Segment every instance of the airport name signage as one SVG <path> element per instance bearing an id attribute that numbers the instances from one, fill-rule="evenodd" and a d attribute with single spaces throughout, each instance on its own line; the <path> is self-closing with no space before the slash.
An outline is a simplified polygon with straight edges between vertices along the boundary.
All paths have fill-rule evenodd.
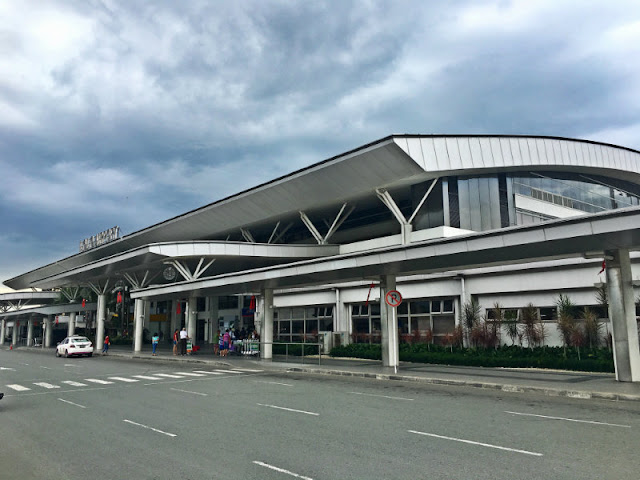
<path id="1" fill-rule="evenodd" d="M 95 248 L 118 239 L 120 232 L 119 226 L 116 226 L 95 235 L 87 238 L 81 241 L 79 245 L 79 253 Z"/>

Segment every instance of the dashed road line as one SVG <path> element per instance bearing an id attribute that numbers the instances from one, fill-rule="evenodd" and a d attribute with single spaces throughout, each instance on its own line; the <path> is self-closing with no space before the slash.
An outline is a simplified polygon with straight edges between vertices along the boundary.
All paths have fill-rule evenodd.
<path id="1" fill-rule="evenodd" d="M 173 388 L 169 388 L 172 390 L 187 393 L 189 393 L 202 396 L 208 396 L 208 394 L 199 392 L 185 390 Z"/>
<path id="2" fill-rule="evenodd" d="M 172 374 L 158 373 L 153 375 L 156 375 L 154 376 L 169 378 L 175 379 L 184 378 L 184 376 Z"/>
<path id="3" fill-rule="evenodd" d="M 254 464 L 277 471 L 281 473 L 283 473 L 287 474 L 296 478 L 299 478 L 303 480 L 314 480 L 310 477 L 307 477 L 290 471 L 285 469 L 274 466 L 260 461 L 253 461 Z"/>
<path id="4" fill-rule="evenodd" d="M 293 385 L 279 382 L 269 381 L 264 381 L 256 380 L 257 383 L 262 383 L 279 385 L 284 386 L 293 387 Z"/>
<path id="5" fill-rule="evenodd" d="M 46 382 L 34 382 L 34 385 L 49 389 L 57 389 L 62 388 L 58 385 L 54 385 Z"/>
<path id="6" fill-rule="evenodd" d="M 162 380 L 162 378 L 160 377 L 144 375 L 134 375 L 132 376 L 139 379 L 148 380 Z"/>
<path id="7" fill-rule="evenodd" d="M 111 380 L 115 380 L 123 382 L 130 383 L 138 382 L 139 380 L 131 378 L 122 377 L 118 377 L 114 376 L 115 377 L 108 377 L 110 381 Z"/>
<path id="8" fill-rule="evenodd" d="M 99 384 L 105 385 L 109 384 L 113 384 L 114 382 L 109 381 L 100 379 L 86 378 L 88 379 L 83 379 L 86 381 Z"/>
<path id="9" fill-rule="evenodd" d="M 464 443 L 491 448 L 525 454 L 535 456 L 543 456 L 542 453 L 533 452 L 524 450 L 516 449 L 505 447 L 463 439 L 445 436 L 429 433 L 411 430 L 408 430 L 408 432 L 420 435 Z"/>
<path id="10" fill-rule="evenodd" d="M 88 407 L 78 404 L 77 404 L 61 398 L 58 398 L 58 400 L 63 402 L 69 404 L 82 408 L 86 408 Z"/>
<path id="11" fill-rule="evenodd" d="M 155 432 L 163 434 L 171 437 L 175 437 L 178 435 L 171 433 L 165 432 L 158 429 L 153 428 L 127 419 L 124 419 L 123 421 L 130 424 L 142 427 L 143 428 L 151 430 Z"/>
<path id="12" fill-rule="evenodd" d="M 351 394 L 367 396 L 384 398 L 398 400 L 410 401 L 414 401 L 416 399 L 412 398 L 400 397 L 393 396 L 389 396 L 376 394 L 372 394 L 360 392 L 347 392 Z"/>
<path id="13" fill-rule="evenodd" d="M 631 428 L 631 426 L 629 425 L 616 424 L 603 422 L 583 420 L 567 418 L 562 417 L 548 416 L 535 414 L 515 412 L 509 411 L 504 412 L 512 415 L 529 416 L 547 419 L 568 421 L 571 422 L 584 423 L 598 425 L 618 427 L 625 428 Z"/>
<path id="14" fill-rule="evenodd" d="M 266 404 L 257 403 L 257 405 L 282 410 L 293 412 L 306 414 L 308 415 L 319 416 L 319 413 L 312 412 L 300 410 L 284 407 Z"/>
<path id="15" fill-rule="evenodd" d="M 193 372 L 198 373 L 214 375 L 221 375 L 224 374 L 220 372 L 204 371 L 200 370 L 196 370 Z"/>
<path id="16" fill-rule="evenodd" d="M 198 373 L 180 372 L 175 372 L 176 374 L 185 376 L 198 377 L 203 377 L 206 375 L 204 374 Z"/>
<path id="17" fill-rule="evenodd" d="M 71 386 L 82 387 L 87 386 L 87 384 L 82 383 L 74 381 L 64 381 L 60 382 Z"/>
<path id="18" fill-rule="evenodd" d="M 6 385 L 6 387 L 12 389 L 16 391 L 26 391 L 31 390 L 30 388 L 22 386 L 23 385 L 13 384 L 9 384 L 11 385 Z"/>

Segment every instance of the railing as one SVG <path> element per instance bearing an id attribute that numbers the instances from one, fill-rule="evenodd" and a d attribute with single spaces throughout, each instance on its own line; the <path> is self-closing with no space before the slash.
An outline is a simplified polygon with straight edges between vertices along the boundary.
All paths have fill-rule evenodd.
<path id="1" fill-rule="evenodd" d="M 290 342 L 266 342 L 260 341 L 260 348 L 263 352 L 263 345 L 269 345 L 276 346 L 280 346 L 284 345 L 285 349 L 285 361 L 288 361 L 289 353 L 289 345 L 300 346 L 301 354 L 301 361 L 304 365 L 305 349 L 306 346 L 311 347 L 317 347 L 318 365 L 320 365 L 322 356 L 321 351 L 324 343 L 316 343 Z M 295 355 L 296 357 L 299 355 Z M 273 350 L 272 353 L 273 356 Z"/>

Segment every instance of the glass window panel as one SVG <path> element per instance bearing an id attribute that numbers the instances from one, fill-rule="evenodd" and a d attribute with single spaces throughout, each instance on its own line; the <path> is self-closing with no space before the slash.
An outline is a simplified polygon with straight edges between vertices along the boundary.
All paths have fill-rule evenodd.
<path id="1" fill-rule="evenodd" d="M 381 332 L 381 322 L 379 318 L 375 318 L 371 320 L 372 325 L 372 329 L 373 333 L 377 332 Z"/>
<path id="2" fill-rule="evenodd" d="M 315 320 L 306 320 L 305 330 L 307 334 L 317 334 L 318 330 L 318 320 L 314 319 Z"/>
<path id="3" fill-rule="evenodd" d="M 292 319 L 304 319 L 304 308 L 293 308 L 292 311 Z"/>
<path id="4" fill-rule="evenodd" d="M 378 303 L 372 303 L 369 305 L 371 314 L 373 317 L 374 315 L 379 316 L 380 314 L 380 304 Z"/>
<path id="5" fill-rule="evenodd" d="M 290 338 L 290 340 L 291 342 L 302 343 L 304 339 L 304 336 L 300 334 L 292 334 Z M 301 347 L 296 347 L 299 348 Z"/>
<path id="6" fill-rule="evenodd" d="M 415 314 L 430 313 L 430 302 L 428 301 L 412 301 L 410 304 L 410 308 L 411 314 Z"/>
<path id="7" fill-rule="evenodd" d="M 433 318 L 433 331 L 434 335 L 440 335 L 449 334 L 453 333 L 455 326 L 455 320 L 453 316 L 438 316 Z"/>
<path id="8" fill-rule="evenodd" d="M 397 308 L 397 313 L 400 314 L 408 314 L 408 303 L 407 301 L 403 301 Z"/>
<path id="9" fill-rule="evenodd" d="M 304 332 L 304 320 L 292 320 L 291 325 L 292 323 L 292 333 L 297 334 L 303 334 Z"/>
<path id="10" fill-rule="evenodd" d="M 409 322 L 408 317 L 404 316 L 400 316 L 399 318 L 398 316 L 398 327 L 401 335 L 402 334 L 408 334 L 409 332 Z"/>
<path id="11" fill-rule="evenodd" d="M 359 315 L 360 315 L 360 306 L 358 305 L 352 305 L 352 316 Z"/>
<path id="12" fill-rule="evenodd" d="M 285 321 L 280 321 L 279 324 L 279 333 L 282 334 L 286 333 L 287 334 L 291 332 L 291 321 L 287 320 Z"/>
<path id="13" fill-rule="evenodd" d="M 360 317 L 358 318 L 354 318 L 353 321 L 353 331 L 357 333 L 362 333 L 369 334 L 369 319 L 367 318 Z"/>
<path id="14" fill-rule="evenodd" d="M 441 312 L 441 303 L 438 299 L 438 301 L 432 301 L 431 304 L 431 312 L 433 313 L 437 313 Z"/>
<path id="15" fill-rule="evenodd" d="M 319 320 L 319 331 L 333 331 L 333 318 L 329 317 L 325 318 L 323 318 Z"/>
<path id="16" fill-rule="evenodd" d="M 306 318 L 317 318 L 318 316 L 318 310 L 320 310 L 316 307 L 308 307 L 306 310 Z"/>
<path id="17" fill-rule="evenodd" d="M 333 316 L 333 306 L 327 306 L 325 310 L 325 315 L 330 317 Z"/>
<path id="18" fill-rule="evenodd" d="M 416 328 L 421 331 L 423 331 L 431 329 L 430 317 L 428 316 L 424 317 L 412 318 L 412 325 L 414 329 Z"/>
<path id="19" fill-rule="evenodd" d="M 454 311 L 454 307 L 453 306 L 454 304 L 453 300 L 443 300 L 443 310 L 441 311 L 449 313 Z"/>

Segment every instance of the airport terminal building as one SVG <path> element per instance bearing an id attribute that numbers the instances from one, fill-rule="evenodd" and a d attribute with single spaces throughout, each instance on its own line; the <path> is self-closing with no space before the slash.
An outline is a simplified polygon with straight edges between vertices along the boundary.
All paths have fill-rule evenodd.
<path id="1" fill-rule="evenodd" d="M 3 282 L 12 289 L 66 289 L 67 294 L 91 288 L 99 301 L 80 307 L 80 298 L 70 294 L 69 304 L 16 309 L 2 300 L 0 343 L 36 335 L 33 322 L 72 332 L 80 318 L 96 325 L 96 342 L 122 318 L 109 315 L 107 305 L 119 291 L 129 292 L 136 350 L 141 348 L 143 330 L 162 331 L 165 336 L 184 325 L 198 344 L 209 344 L 218 328 L 258 328 L 263 338 L 288 342 L 319 341 L 329 346 L 341 342 L 395 342 L 415 333 L 430 332 L 435 343 L 443 342 L 461 320 L 463 306 L 474 299 L 489 320 L 495 303 L 517 315 L 531 303 L 543 321 L 549 323 L 547 344 L 559 344 L 554 308 L 560 294 L 565 294 L 577 305 L 599 309 L 597 286 L 608 282 L 602 259 L 630 266 L 632 279 L 625 295 L 634 298 L 633 281 L 638 275 L 634 223 L 640 200 L 640 152 L 615 145 L 557 137 L 486 135 L 392 135 L 149 227 L 120 237 L 111 232 L 82 245 L 80 252 Z M 625 227 L 625 238 L 588 236 L 583 226 L 593 218 L 606 224 L 611 236 Z M 385 330 L 390 315 L 383 296 L 392 289 L 402 293 L 402 302 L 392 311 L 396 329 Z M 510 238 L 519 245 L 510 249 Z"/>

